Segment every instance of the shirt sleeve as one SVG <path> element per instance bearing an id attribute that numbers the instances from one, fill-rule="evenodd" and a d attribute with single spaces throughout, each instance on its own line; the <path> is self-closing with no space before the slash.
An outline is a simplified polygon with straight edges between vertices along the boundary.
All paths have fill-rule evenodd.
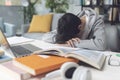
<path id="1" fill-rule="evenodd" d="M 53 43 L 55 42 L 55 36 L 57 32 L 58 31 L 54 30 L 53 31 L 46 33 L 43 35 L 42 40 L 46 42 Z"/>
<path id="2" fill-rule="evenodd" d="M 80 43 L 75 43 L 75 46 L 79 48 L 91 49 L 96 50 L 105 50 L 106 48 L 106 40 L 104 26 L 104 22 L 102 21 L 98 22 L 100 23 L 96 22 L 93 26 L 95 26 L 94 31 L 93 29 L 93 34 L 90 39 L 80 40 Z"/>

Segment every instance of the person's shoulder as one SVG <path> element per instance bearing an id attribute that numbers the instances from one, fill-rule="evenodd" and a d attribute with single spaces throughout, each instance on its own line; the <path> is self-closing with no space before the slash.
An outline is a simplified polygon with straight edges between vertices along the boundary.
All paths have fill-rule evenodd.
<path id="1" fill-rule="evenodd" d="M 77 16 L 80 17 L 87 15 L 87 16 L 94 15 L 92 14 L 96 15 L 95 9 L 94 11 L 92 8 L 86 8 L 82 10 L 81 11 Z"/>
<path id="2" fill-rule="evenodd" d="M 91 8 L 85 8 L 84 11 L 96 11 Z"/>

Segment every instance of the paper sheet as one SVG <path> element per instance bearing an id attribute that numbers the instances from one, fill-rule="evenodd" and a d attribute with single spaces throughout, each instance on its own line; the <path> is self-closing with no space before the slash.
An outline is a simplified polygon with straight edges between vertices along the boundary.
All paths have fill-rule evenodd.
<path id="1" fill-rule="evenodd" d="M 10 45 L 11 44 L 17 44 L 27 42 L 35 40 L 33 39 L 26 38 L 24 37 L 19 37 L 16 36 L 8 38 L 7 39 Z"/>

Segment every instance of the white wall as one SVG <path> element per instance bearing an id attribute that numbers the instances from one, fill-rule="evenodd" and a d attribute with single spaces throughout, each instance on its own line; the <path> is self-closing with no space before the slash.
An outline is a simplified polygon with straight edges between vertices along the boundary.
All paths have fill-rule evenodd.
<path id="1" fill-rule="evenodd" d="M 13 24 L 15 24 L 17 28 L 20 28 L 22 23 L 23 24 L 24 24 L 24 20 L 23 11 L 23 7 L 21 6 L 4 6 L 0 5 L 0 17 L 2 17 L 6 23 L 7 22 Z"/>

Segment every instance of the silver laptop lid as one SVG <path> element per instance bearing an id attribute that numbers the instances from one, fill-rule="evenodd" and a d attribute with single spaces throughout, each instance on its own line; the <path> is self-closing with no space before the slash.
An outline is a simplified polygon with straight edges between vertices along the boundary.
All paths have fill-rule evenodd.
<path id="1" fill-rule="evenodd" d="M 16 57 L 14 53 L 11 51 L 9 42 L 8 42 L 6 37 L 2 31 L 1 30 L 0 28 L 0 44 L 2 48 L 6 51 L 7 51 L 7 53 L 14 57 Z"/>

